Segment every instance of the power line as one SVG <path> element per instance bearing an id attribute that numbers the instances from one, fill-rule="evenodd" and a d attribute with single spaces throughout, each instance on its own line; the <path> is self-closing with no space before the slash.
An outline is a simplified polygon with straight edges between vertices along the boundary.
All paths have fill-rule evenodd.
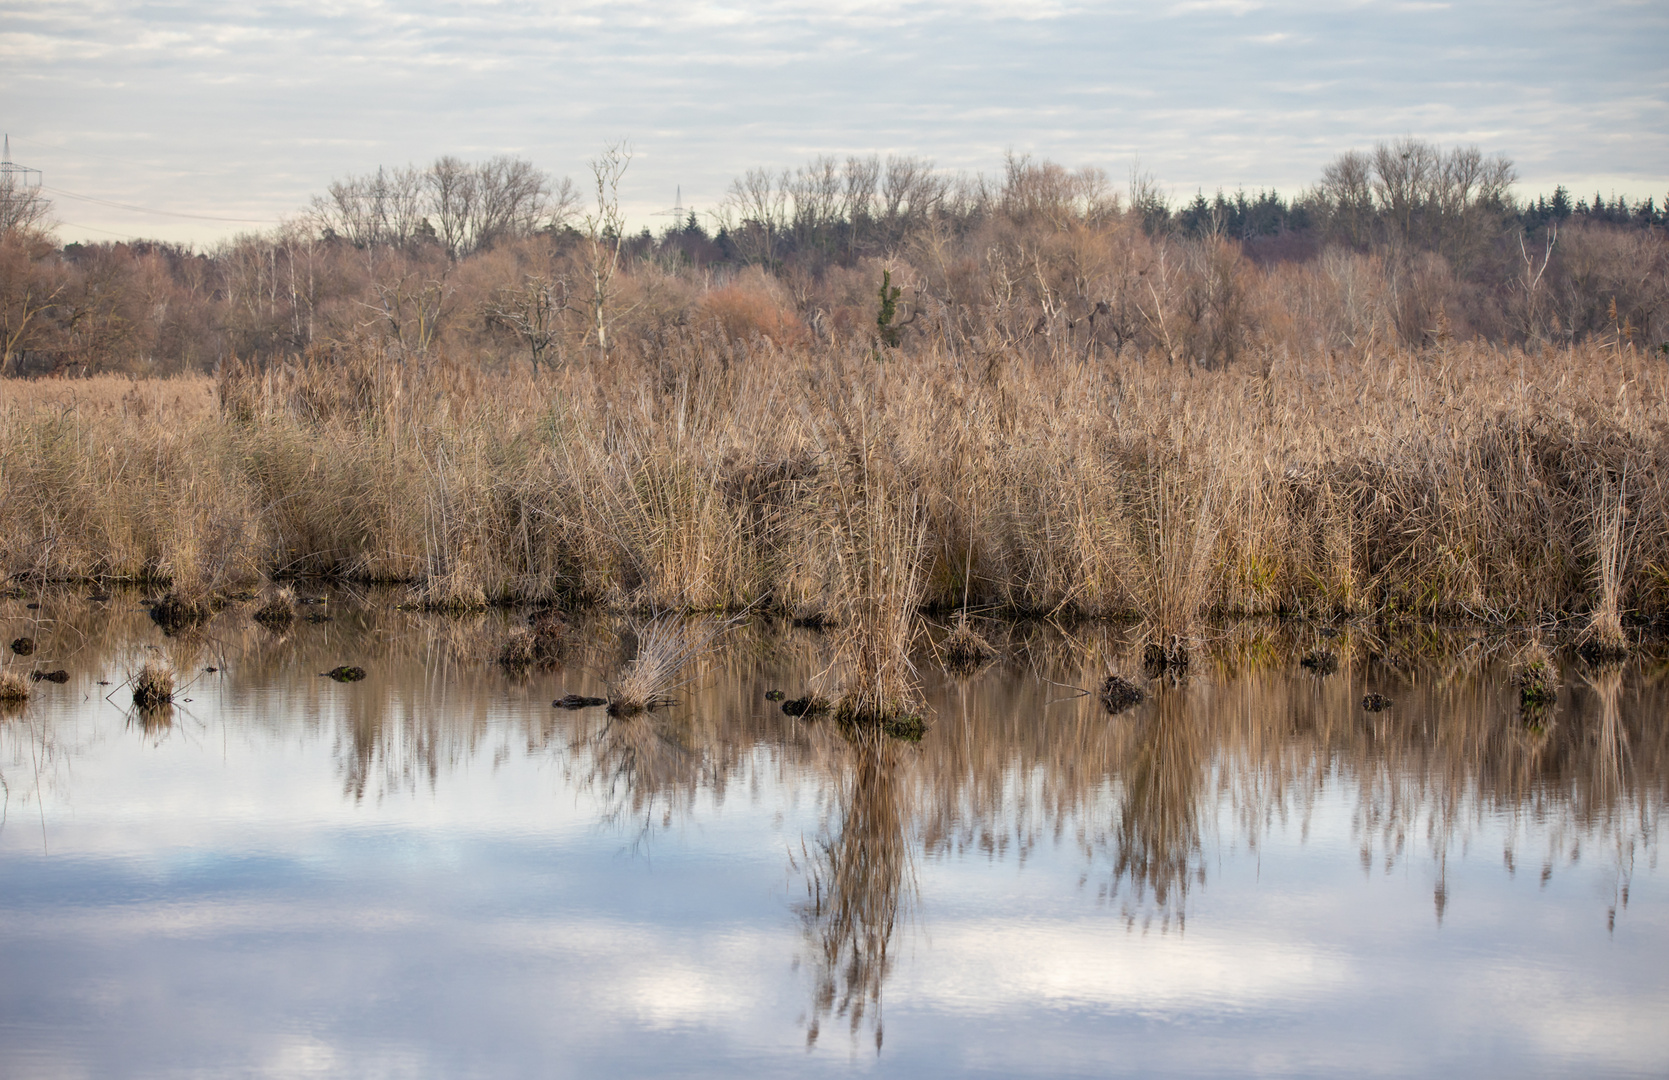
<path id="1" fill-rule="evenodd" d="M 188 219 L 232 223 L 272 225 L 278 223 L 271 219 L 244 219 L 177 212 L 144 207 L 77 193 L 51 186 L 42 185 L 43 189 L 54 194 L 85 201 L 117 209 Z"/>
<path id="2" fill-rule="evenodd" d="M 122 240 L 135 241 L 143 239 L 143 238 L 133 234 L 120 233 L 72 222 L 60 221 L 59 225 L 67 228 L 83 230 L 115 237 Z"/>

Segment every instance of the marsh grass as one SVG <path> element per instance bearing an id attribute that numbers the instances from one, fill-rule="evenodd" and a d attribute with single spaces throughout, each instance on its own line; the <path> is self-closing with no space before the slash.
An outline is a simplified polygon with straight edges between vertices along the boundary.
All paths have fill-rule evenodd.
<path id="1" fill-rule="evenodd" d="M 1593 485 L 1592 510 L 1593 577 L 1596 600 L 1592 614 L 1581 636 L 1579 648 L 1583 656 L 1593 662 L 1611 662 L 1627 657 L 1630 645 L 1622 626 L 1620 598 L 1630 530 L 1624 527 L 1628 511 L 1626 496 L 1626 476 L 1614 491 L 1608 477 L 1602 477 Z"/>
<path id="2" fill-rule="evenodd" d="M 255 610 L 251 617 L 254 621 L 272 631 L 279 632 L 289 627 L 296 618 L 295 608 L 296 596 L 292 589 L 287 586 L 282 586 L 274 590 L 262 605 Z"/>
<path id="3" fill-rule="evenodd" d="M 661 338 L 541 375 L 485 372 L 444 357 L 417 363 L 352 343 L 260 369 L 228 362 L 219 381 L 133 383 L 148 409 L 113 409 L 72 384 L 14 383 L 0 414 L 0 573 L 27 578 L 165 583 L 180 598 L 216 597 L 289 573 L 411 585 L 419 604 L 457 613 L 508 600 L 690 613 L 762 606 L 839 630 L 848 647 L 826 688 L 864 714 L 911 708 L 915 676 L 907 661 L 924 610 L 1141 619 L 1154 662 L 1171 670 L 1198 651 L 1202 623 L 1238 615 L 1364 613 L 1511 621 L 1589 618 L 1595 644 L 1617 643 L 1627 616 L 1663 614 L 1669 499 L 1660 463 L 1669 443 L 1669 370 L 1630 349 L 1577 348 L 1528 354 L 1457 342 L 1439 351 L 1269 352 L 1256 361 L 1208 371 L 1142 355 L 1063 351 L 1058 341 L 1007 338 L 988 358 L 926 343 L 905 362 L 877 364 L 859 342 L 737 343 L 671 330 Z"/>
<path id="4" fill-rule="evenodd" d="M 175 673 L 172 665 L 160 660 L 147 660 L 131 678 L 133 703 L 143 711 L 170 704 L 173 700 L 175 689 Z"/>
<path id="5" fill-rule="evenodd" d="M 13 703 L 19 703 L 28 700 L 30 693 L 30 688 L 27 680 L 13 671 L 0 671 L 0 702 Z"/>
<path id="6" fill-rule="evenodd" d="M 608 710 L 612 716 L 630 716 L 671 704 L 675 692 L 688 685 L 695 676 L 689 669 L 691 664 L 710 650 L 735 623 L 736 619 L 693 622 L 669 614 L 654 618 L 636 628 L 637 653 L 607 685 Z"/>

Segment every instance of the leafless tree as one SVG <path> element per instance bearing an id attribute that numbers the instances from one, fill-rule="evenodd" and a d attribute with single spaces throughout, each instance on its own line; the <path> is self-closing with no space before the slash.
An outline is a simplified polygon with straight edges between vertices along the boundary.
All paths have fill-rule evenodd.
<path id="1" fill-rule="evenodd" d="M 379 168 L 376 173 L 331 182 L 325 196 L 316 196 L 312 201 L 312 215 L 321 232 L 340 237 L 356 247 L 369 248 L 380 245 L 407 246 L 420 234 L 425 217 L 425 179 L 422 173 L 410 166 L 399 169 Z"/>
<path id="2" fill-rule="evenodd" d="M 587 242 L 588 270 L 592 286 L 590 301 L 591 332 L 595 339 L 600 357 L 607 353 L 612 283 L 620 264 L 623 239 L 624 218 L 619 205 L 619 184 L 633 157 L 628 143 L 620 142 L 609 145 L 589 163 L 595 186 L 596 208 L 585 215 L 582 223 Z"/>
<path id="3" fill-rule="evenodd" d="M 721 209 L 722 219 L 746 259 L 767 264 L 774 258 L 777 244 L 787 226 L 791 179 L 786 170 L 779 175 L 763 168 L 751 169 L 734 181 Z"/>
<path id="4" fill-rule="evenodd" d="M 22 182 L 14 174 L 0 175 L 0 239 L 15 231 L 34 231 L 46 226 L 50 218 L 51 202 L 43 196 L 38 188 Z"/>
<path id="5" fill-rule="evenodd" d="M 566 279 L 537 275 L 528 275 L 519 288 L 499 290 L 487 315 L 514 332 L 529 350 L 534 374 L 538 374 L 541 363 L 553 347 L 560 349 L 562 330 L 562 316 L 568 305 Z"/>

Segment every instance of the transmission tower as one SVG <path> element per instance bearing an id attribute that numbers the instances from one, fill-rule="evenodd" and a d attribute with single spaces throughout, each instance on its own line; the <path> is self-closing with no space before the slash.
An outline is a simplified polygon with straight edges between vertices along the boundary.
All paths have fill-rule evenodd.
<path id="1" fill-rule="evenodd" d="M 0 152 L 0 182 L 8 186 L 15 184 L 19 186 L 39 188 L 42 183 L 42 174 L 40 170 L 12 162 L 10 155 L 9 133 L 4 136 L 3 152 Z"/>
<path id="2" fill-rule="evenodd" d="M 681 184 L 675 188 L 676 193 L 675 204 L 672 208 L 654 213 L 650 216 L 673 217 L 681 227 L 688 216 L 693 212 L 693 208 L 685 208 L 682 203 L 681 190 Z"/>

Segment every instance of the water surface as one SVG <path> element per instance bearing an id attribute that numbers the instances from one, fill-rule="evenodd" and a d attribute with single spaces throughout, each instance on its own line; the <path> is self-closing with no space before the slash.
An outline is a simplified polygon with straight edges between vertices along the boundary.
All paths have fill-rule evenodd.
<path id="1" fill-rule="evenodd" d="M 1324 640 L 1313 627 L 1226 629 L 1196 676 L 1113 718 L 1075 689 L 1134 658 L 1122 630 L 1019 627 L 1002 635 L 1002 661 L 960 680 L 919 656 L 933 724 L 920 744 L 853 744 L 830 725 L 787 718 L 764 692 L 812 688 L 834 654 L 831 635 L 767 624 L 737 627 L 672 708 L 629 720 L 550 707 L 563 692 L 594 693 L 634 645 L 623 621 L 586 623 L 563 666 L 514 678 L 489 662 L 509 614 L 453 621 L 397 611 L 385 596 L 332 596 L 322 620 L 273 635 L 233 607 L 197 634 L 164 637 L 130 595 L 99 603 L 48 594 L 38 610 L 0 600 L 4 641 L 29 633 L 40 647 L 8 666 L 70 672 L 0 719 L 0 1072 L 9 1077 L 230 1075 L 533 1076 L 654 1075 L 1657 1075 L 1669 1068 L 1669 891 L 1658 865 L 1657 819 L 1667 784 L 1664 668 L 1652 659 L 1601 671 L 1567 659 L 1557 705 L 1526 717 L 1507 678 L 1510 646 L 1459 630 L 1393 643 L 1356 627 Z M 189 681 L 171 711 L 136 712 L 121 681 L 153 656 L 168 657 Z M 1295 657 L 1322 640 L 1344 658 L 1338 675 L 1312 678 Z M 366 681 L 339 685 L 318 673 L 345 662 L 366 668 Z M 1395 701 L 1372 715 L 1358 701 L 1370 689 Z"/>

